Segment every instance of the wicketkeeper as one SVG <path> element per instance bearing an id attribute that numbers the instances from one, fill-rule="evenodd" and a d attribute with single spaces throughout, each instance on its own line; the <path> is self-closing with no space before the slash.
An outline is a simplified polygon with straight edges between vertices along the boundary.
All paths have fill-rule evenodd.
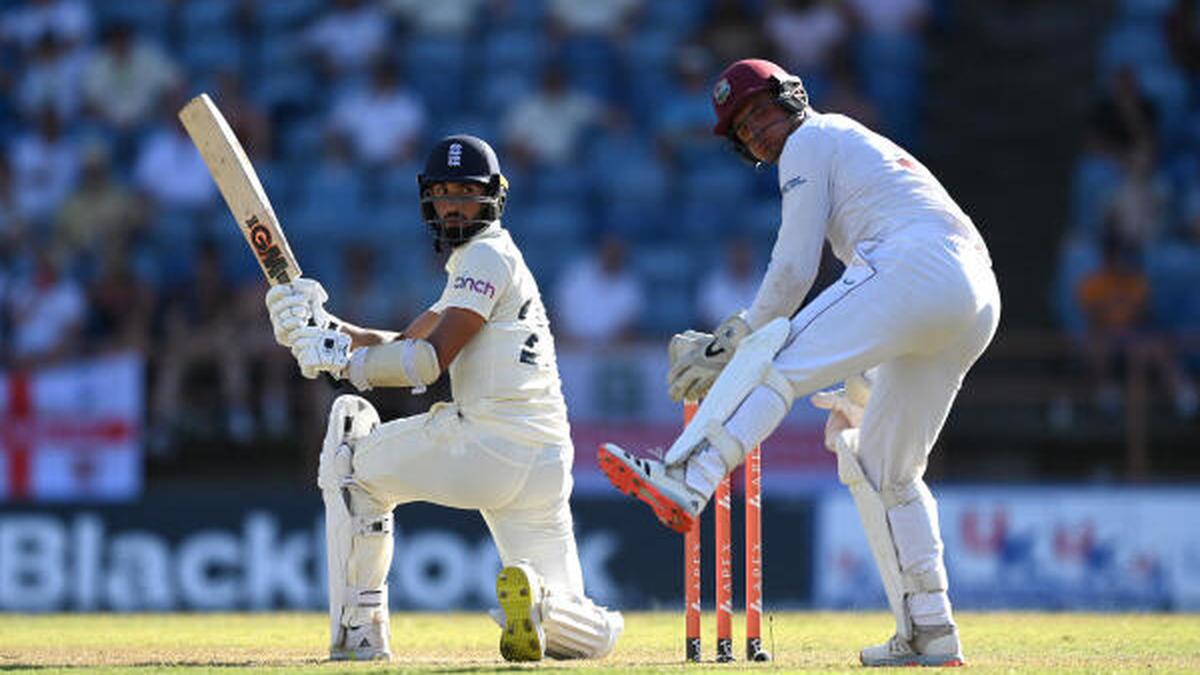
<path id="1" fill-rule="evenodd" d="M 509 661 L 603 657 L 612 650 L 624 624 L 620 614 L 595 605 L 585 594 L 569 504 L 573 450 L 548 319 L 535 280 L 501 221 L 508 186 L 492 147 L 476 137 L 460 135 L 443 139 L 433 149 L 419 178 L 421 211 L 439 251 L 449 251 L 446 288 L 438 301 L 400 333 L 354 326 L 325 311 L 327 295 L 319 283 L 308 278 L 272 288 L 265 297 L 278 342 L 291 348 L 306 378 L 326 372 L 364 391 L 377 387 L 424 388 L 449 369 L 453 401 L 437 404 L 427 413 L 382 423 L 367 399 L 347 394 L 334 400 L 321 453 L 318 481 L 326 507 L 332 659 L 389 659 L 388 576 L 393 550 L 393 508 L 418 501 L 480 511 L 490 529 L 504 567 L 497 578 L 501 654 Z"/>
<path id="2" fill-rule="evenodd" d="M 889 642 L 862 650 L 859 657 L 865 665 L 958 665 L 964 660 L 952 613 L 935 501 L 923 479 L 926 462 L 966 372 L 990 342 L 999 322 L 1000 298 L 987 249 L 977 229 L 928 169 L 897 145 L 842 114 L 822 114 L 810 107 L 801 80 L 766 60 L 742 60 L 727 67 L 712 90 L 717 135 L 727 136 L 735 150 L 752 164 L 777 164 L 783 218 L 766 275 L 751 306 L 709 334 L 692 331 L 675 336 L 671 343 L 670 392 L 675 400 L 704 399 L 694 419 L 660 461 L 635 457 L 610 443 L 600 450 L 601 464 L 616 487 L 649 503 L 663 522 L 683 533 L 711 498 L 717 484 L 778 426 L 795 399 L 846 381 L 845 392 L 818 394 L 812 402 L 830 410 L 825 444 L 838 455 L 839 476 L 852 493 L 896 619 L 896 634 Z M 842 277 L 797 313 L 814 280 L 825 239 L 846 268 Z"/>

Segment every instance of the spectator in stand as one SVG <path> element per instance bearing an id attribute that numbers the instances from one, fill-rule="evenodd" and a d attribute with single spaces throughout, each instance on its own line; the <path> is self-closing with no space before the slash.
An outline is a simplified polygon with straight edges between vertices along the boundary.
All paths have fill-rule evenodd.
<path id="1" fill-rule="evenodd" d="M 102 46 L 85 66 L 84 81 L 84 96 L 86 105 L 104 123 L 122 134 L 132 133 L 152 120 L 164 94 L 182 83 L 178 66 L 155 43 L 139 38 L 130 24 L 114 23 L 103 31 Z"/>
<path id="2" fill-rule="evenodd" d="M 1072 189 L 1071 224 L 1073 230 L 1098 246 L 1106 223 L 1106 215 L 1111 207 L 1111 197 L 1125 180 L 1130 156 L 1139 148 L 1153 143 L 1156 136 L 1156 113 L 1154 104 L 1145 96 L 1133 70 L 1123 66 L 1115 72 L 1101 96 L 1092 103 L 1088 116 L 1088 129 L 1084 150 L 1075 167 Z"/>
<path id="3" fill-rule="evenodd" d="M 234 322 L 238 327 L 238 347 L 244 351 L 245 368 L 254 368 L 258 418 L 256 428 L 272 439 L 283 438 L 298 431 L 291 413 L 291 393 L 288 387 L 295 373 L 295 360 L 285 351 L 279 349 L 269 322 L 265 320 L 262 299 L 263 288 L 257 276 L 233 288 L 235 299 L 233 303 Z M 312 406 L 300 414 L 318 423 L 329 404 L 330 389 L 325 386 L 308 387 Z M 249 404 L 249 395 L 245 398 L 227 398 L 227 404 Z M 231 432 L 236 432 L 237 420 L 231 420 Z"/>
<path id="4" fill-rule="evenodd" d="M 764 19 L 764 30 L 777 57 L 776 61 L 787 70 L 801 77 L 810 96 L 815 101 L 823 100 L 829 85 L 829 73 L 831 65 L 845 45 L 849 34 L 849 25 L 843 5 L 839 2 L 827 0 L 771 0 Z"/>
<path id="5" fill-rule="evenodd" d="M 135 272 L 134 252 L 128 237 L 119 233 L 108 240 L 100 257 L 96 278 L 89 283 L 87 290 L 89 310 L 86 326 L 86 348 L 92 353 L 101 353 L 129 351 L 147 355 L 151 354 L 151 324 L 155 310 L 156 295 L 152 286 Z"/>
<path id="6" fill-rule="evenodd" d="M 932 0 L 844 0 L 853 15 L 859 29 L 869 35 L 904 35 L 919 39 L 932 17 Z"/>
<path id="7" fill-rule="evenodd" d="M 150 435 L 151 449 L 158 454 L 168 452 L 175 433 L 184 421 L 183 383 L 189 372 L 200 366 L 215 369 L 219 380 L 223 419 L 227 436 L 238 443 L 250 442 L 254 434 L 254 420 L 249 408 L 249 368 L 250 350 L 244 349 L 246 326 L 252 325 L 238 316 L 239 303 L 229 301 L 238 294 L 222 275 L 219 248 L 215 243 L 204 243 L 198 252 L 192 282 L 180 286 L 166 298 L 164 313 L 164 333 L 155 354 L 158 358 L 153 395 L 151 399 L 153 424 Z"/>
<path id="8" fill-rule="evenodd" d="M 380 284 L 377 269 L 376 249 L 366 244 L 350 244 L 344 249 L 342 269 L 345 283 L 337 292 L 339 315 L 346 317 L 357 325 L 399 325 L 401 316 L 397 306 L 395 288 L 386 288 Z"/>
<path id="9" fill-rule="evenodd" d="M 78 355 L 79 337 L 87 309 L 84 293 L 74 281 L 61 273 L 61 266 L 48 246 L 35 246 L 33 253 L 34 266 L 30 272 L 13 280 L 8 296 L 7 314 L 12 322 L 12 356 L 17 367 L 36 367 L 62 361 Z"/>
<path id="10" fill-rule="evenodd" d="M 45 108 L 36 115 L 36 129 L 18 136 L 11 146 L 9 161 L 12 169 L 15 202 L 20 214 L 29 224 L 39 228 L 48 226 L 58 209 L 72 192 L 78 179 L 80 160 L 79 144 L 64 133 L 61 121 L 53 108 Z"/>
<path id="11" fill-rule="evenodd" d="M 1124 180 L 1110 197 L 1108 209 L 1108 225 L 1118 236 L 1140 248 L 1157 240 L 1166 231 L 1168 203 L 1171 197 L 1169 181 L 1156 169 L 1153 145 L 1150 141 L 1139 144 L 1124 155 Z"/>
<path id="12" fill-rule="evenodd" d="M 565 35 L 580 35 L 616 38 L 627 32 L 645 0 L 607 0 L 603 2 L 592 0 L 548 0 L 548 12 L 555 30 Z"/>
<path id="13" fill-rule="evenodd" d="M 1104 236 L 1103 261 L 1100 268 L 1083 279 L 1078 288 L 1077 297 L 1087 323 L 1086 343 L 1088 359 L 1097 384 L 1096 404 L 1107 414 L 1119 412 L 1122 400 L 1122 390 L 1117 381 L 1116 370 L 1119 359 L 1136 351 L 1143 357 L 1140 361 L 1159 370 L 1171 394 L 1177 414 L 1188 419 L 1196 414 L 1200 403 L 1194 386 L 1165 341 L 1153 333 L 1149 315 L 1149 282 L 1140 264 L 1138 251 L 1113 230 Z M 1125 359 L 1127 367 L 1131 360 Z"/>
<path id="14" fill-rule="evenodd" d="M 912 150 L 917 145 L 920 106 L 922 101 L 924 61 L 924 33 L 932 17 L 931 0 L 846 0 L 845 5 L 857 29 L 856 49 L 858 64 L 866 93 L 882 113 L 885 131 L 903 146 Z"/>
<path id="15" fill-rule="evenodd" d="M 52 107 L 65 123 L 74 120 L 81 106 L 82 96 L 82 77 L 85 59 L 79 52 L 68 50 L 65 44 L 58 41 L 53 33 L 46 33 L 38 42 L 18 85 L 16 96 L 19 109 L 30 118 L 43 108 Z"/>
<path id="16" fill-rule="evenodd" d="M 659 149 L 673 158 L 678 166 L 686 166 L 693 160 L 702 161 L 704 154 L 720 148 L 720 143 L 715 143 L 711 131 L 711 87 L 710 76 L 712 68 L 711 58 L 704 48 L 694 45 L 685 45 L 677 51 L 674 66 L 675 79 L 672 90 L 663 96 L 656 112 L 654 127 Z"/>
<path id="17" fill-rule="evenodd" d="M 881 123 L 879 110 L 871 100 L 863 93 L 860 80 L 849 57 L 843 52 L 830 63 L 828 87 L 822 100 L 817 103 L 823 111 L 843 114 L 851 117 L 870 129 L 879 129 Z"/>
<path id="18" fill-rule="evenodd" d="M 736 313 L 752 304 L 762 277 L 762 272 L 755 263 L 754 251 L 749 239 L 735 238 L 726 243 L 724 264 L 713 268 L 701 282 L 697 302 L 697 314 L 706 328 L 714 328 Z"/>
<path id="19" fill-rule="evenodd" d="M 482 9 L 488 5 L 489 0 L 439 0 L 433 3 L 426 0 L 386 0 L 385 5 L 393 14 L 397 15 L 409 30 L 424 35 L 436 35 L 448 37 L 464 37 L 470 34 Z"/>
<path id="20" fill-rule="evenodd" d="M 585 131 L 602 121 L 605 111 L 601 103 L 587 94 L 571 89 L 565 71 L 550 65 L 543 73 L 539 89 L 531 95 L 517 101 L 505 115 L 503 121 L 503 132 L 509 155 L 520 165 L 561 166 L 575 158 Z"/>
<path id="21" fill-rule="evenodd" d="M 1122 152 L 1132 150 L 1136 146 L 1152 143 L 1157 134 L 1158 112 L 1154 103 L 1146 94 L 1136 72 L 1131 66 L 1125 65 L 1116 69 L 1100 97 L 1093 105 L 1090 115 L 1092 125 L 1103 138 Z"/>
<path id="22" fill-rule="evenodd" d="M 0 368 L 6 368 L 11 358 L 11 325 L 9 311 L 8 293 L 17 276 L 18 252 L 22 247 L 22 242 L 28 235 L 28 229 L 17 207 L 12 178 L 7 156 L 0 152 Z"/>
<path id="23" fill-rule="evenodd" d="M 27 53 L 33 50 L 44 36 L 50 35 L 68 51 L 80 50 L 86 43 L 92 34 L 93 18 L 90 4 L 82 0 L 29 0 L 0 14 L 0 45 L 6 42 L 14 44 L 22 51 Z"/>
<path id="24" fill-rule="evenodd" d="M 136 187 L 147 195 L 157 208 L 198 213 L 213 205 L 216 189 L 206 165 L 177 118 L 177 112 L 184 102 L 183 90 L 176 89 L 164 97 L 159 124 L 143 141 L 136 160 L 133 177 Z"/>
<path id="25" fill-rule="evenodd" d="M 121 243 L 144 225 L 144 209 L 134 194 L 112 176 L 109 152 L 106 147 L 94 142 L 85 149 L 82 164 L 81 180 L 78 188 L 66 201 L 57 214 L 53 236 L 55 252 L 65 261 L 79 261 L 90 256 L 100 256 L 102 247 L 110 242 Z"/>
<path id="26" fill-rule="evenodd" d="M 382 60 L 373 65 L 369 85 L 343 93 L 335 100 L 330 120 L 331 129 L 347 138 L 352 144 L 356 159 L 372 166 L 401 163 L 413 157 L 425 126 L 426 116 L 424 105 L 418 96 L 401 85 L 398 69 L 388 60 Z"/>
<path id="27" fill-rule="evenodd" d="M 0 152 L 0 251 L 4 250 L 8 244 L 23 236 L 27 229 L 24 218 L 17 203 L 16 188 L 8 156 Z"/>
<path id="28" fill-rule="evenodd" d="M 729 63 L 759 52 L 766 39 L 763 33 L 761 23 L 755 13 L 751 11 L 744 0 L 716 0 L 699 35 L 699 42 L 709 50 L 717 63 Z"/>
<path id="29" fill-rule="evenodd" d="M 592 256 L 575 260 L 564 271 L 555 291 L 554 312 L 557 316 L 558 331 L 564 341 L 590 345 L 608 345 L 633 338 L 645 304 L 645 292 L 640 278 L 626 265 L 626 243 L 615 234 L 609 233 L 604 236 Z"/>
<path id="30" fill-rule="evenodd" d="M 335 0 L 334 7 L 314 22 L 303 35 L 303 43 L 320 58 L 323 73 L 330 78 L 361 73 L 385 53 L 388 47 L 390 28 L 387 15 L 374 3 L 360 0 Z"/>
<path id="31" fill-rule="evenodd" d="M 265 111 L 252 99 L 246 95 L 240 73 L 232 68 L 224 68 L 216 74 L 215 101 L 252 161 L 273 157 L 273 151 L 270 119 Z"/>

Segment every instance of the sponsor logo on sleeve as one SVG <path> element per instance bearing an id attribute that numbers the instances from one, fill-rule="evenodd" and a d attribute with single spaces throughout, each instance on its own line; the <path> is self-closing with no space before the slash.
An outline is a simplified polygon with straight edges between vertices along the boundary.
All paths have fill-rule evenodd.
<path id="1" fill-rule="evenodd" d="M 495 288 L 493 284 L 484 279 L 478 279 L 468 276 L 458 276 L 454 279 L 453 286 L 454 289 L 467 289 L 494 299 L 495 295 Z"/>
<path id="2" fill-rule="evenodd" d="M 783 184 L 781 188 L 781 195 L 786 194 L 792 189 L 808 182 L 807 178 L 801 176 L 797 176 L 790 179 Z"/>

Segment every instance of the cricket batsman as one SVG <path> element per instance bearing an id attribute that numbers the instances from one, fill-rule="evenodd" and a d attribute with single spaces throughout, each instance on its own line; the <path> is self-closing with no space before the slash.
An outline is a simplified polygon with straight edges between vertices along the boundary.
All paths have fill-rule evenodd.
<path id="1" fill-rule="evenodd" d="M 716 135 L 726 136 L 740 155 L 753 164 L 777 164 L 783 218 L 768 268 L 752 305 L 708 334 L 692 330 L 672 338 L 668 384 L 674 400 L 704 400 L 693 419 L 660 461 L 635 456 L 610 443 L 600 448 L 599 461 L 615 487 L 651 505 L 662 522 L 685 533 L 708 502 L 719 482 L 778 426 L 797 397 L 814 394 L 812 403 L 829 410 L 825 443 L 837 455 L 839 477 L 853 496 L 896 620 L 896 634 L 884 644 L 863 649 L 859 658 L 865 666 L 962 665 L 963 655 L 951 608 L 935 499 L 923 480 L 928 458 L 966 372 L 991 341 L 999 321 L 1000 297 L 987 249 L 977 229 L 929 170 L 896 144 L 843 115 L 819 113 L 810 106 L 802 82 L 772 62 L 754 59 L 735 62 L 722 73 L 712 92 Z M 796 313 L 814 280 L 824 240 L 846 266 L 843 276 Z M 844 382 L 841 391 L 819 391 Z"/>
<path id="2" fill-rule="evenodd" d="M 266 301 L 278 342 L 292 349 L 304 376 L 313 379 L 322 371 L 350 382 L 361 392 L 377 387 L 424 388 L 449 369 L 453 401 L 435 404 L 427 413 L 382 423 L 371 403 L 356 395 L 342 395 L 333 402 L 319 463 L 318 482 L 326 507 L 331 643 L 331 659 L 390 659 L 387 577 L 393 554 L 393 508 L 418 500 L 482 513 L 504 566 L 496 581 L 501 654 L 509 662 L 602 657 L 611 652 L 624 625 L 620 614 L 595 605 L 585 594 L 569 504 L 573 450 L 549 322 L 535 280 L 501 221 L 508 187 L 494 150 L 480 138 L 458 134 L 439 141 L 418 177 L 421 212 L 439 251 L 448 251 L 447 284 L 439 300 L 400 333 L 356 326 L 330 315 L 323 307 L 328 295 L 317 281 L 303 278 L 268 290 Z"/>

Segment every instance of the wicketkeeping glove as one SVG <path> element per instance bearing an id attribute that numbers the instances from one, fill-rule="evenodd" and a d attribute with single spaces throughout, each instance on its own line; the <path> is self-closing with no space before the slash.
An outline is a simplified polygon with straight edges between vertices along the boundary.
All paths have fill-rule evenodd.
<path id="1" fill-rule="evenodd" d="M 740 342 L 752 331 L 740 313 L 724 321 L 713 334 L 690 330 L 673 336 L 669 346 L 669 361 L 668 384 L 670 397 L 676 401 L 698 401 L 705 395 L 730 359 Z"/>

